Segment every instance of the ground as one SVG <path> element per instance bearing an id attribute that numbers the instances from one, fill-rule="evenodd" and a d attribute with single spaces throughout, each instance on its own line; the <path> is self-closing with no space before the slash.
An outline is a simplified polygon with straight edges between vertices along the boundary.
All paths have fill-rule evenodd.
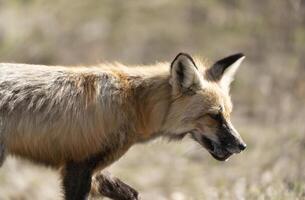
<path id="1" fill-rule="evenodd" d="M 136 145 L 121 159 L 110 167 L 109 171 L 139 190 L 143 200 L 193 200 L 211 199 L 236 200 L 248 199 L 258 200 L 305 199 L 305 105 L 305 67 L 305 0 L 267 0 L 263 1 L 239 0 L 222 1 L 218 0 L 156 0 L 152 1 L 84 0 L 0 0 L 0 62 L 12 62 L 54 65 L 71 65 L 94 64 L 105 61 L 118 61 L 128 64 L 151 64 L 157 61 L 170 61 L 181 51 L 207 59 L 209 63 L 234 53 L 242 52 L 247 56 L 233 83 L 232 92 L 234 107 L 232 115 L 234 125 L 248 145 L 247 149 L 242 153 L 234 156 L 227 162 L 217 162 L 203 149 L 188 138 L 178 143 L 170 143 L 160 140 L 147 144 Z M 61 198 L 59 176 L 55 171 L 34 165 L 26 161 L 13 158 L 9 158 L 0 169 L 0 200 L 32 200 L 37 199 L 56 200 Z"/>

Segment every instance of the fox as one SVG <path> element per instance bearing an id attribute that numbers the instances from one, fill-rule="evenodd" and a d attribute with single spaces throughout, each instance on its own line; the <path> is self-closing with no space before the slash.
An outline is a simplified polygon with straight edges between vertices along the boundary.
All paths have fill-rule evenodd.
<path id="1" fill-rule="evenodd" d="M 241 52 L 219 60 L 210 66 L 186 53 L 180 53 L 170 62 L 162 62 L 146 66 L 129 66 L 119 63 L 106 63 L 90 66 L 54 66 L 6 63 L 0 63 L 0 165 L 4 162 L 7 155 L 15 156 L 27 159 L 35 163 L 61 170 L 62 183 L 65 200 L 83 200 L 88 197 L 92 183 L 92 176 L 99 170 L 103 170 L 124 155 L 130 147 L 136 144 L 147 142 L 159 137 L 167 138 L 171 140 L 180 140 L 188 135 L 210 153 L 216 160 L 225 161 L 232 155 L 245 150 L 246 145 L 230 120 L 232 109 L 232 103 L 230 95 L 230 86 L 236 72 L 245 57 Z"/>

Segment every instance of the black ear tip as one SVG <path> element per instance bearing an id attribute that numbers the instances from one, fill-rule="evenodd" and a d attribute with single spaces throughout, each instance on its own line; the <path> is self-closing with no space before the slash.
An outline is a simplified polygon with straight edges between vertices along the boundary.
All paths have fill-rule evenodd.
<path id="1" fill-rule="evenodd" d="M 237 58 L 238 59 L 246 56 L 242 53 L 238 53 L 233 55 L 231 55 Z"/>
<path id="2" fill-rule="evenodd" d="M 180 52 L 174 59 L 171 64 L 171 68 L 176 61 L 180 61 L 186 58 L 186 60 L 187 60 L 191 61 L 196 68 L 197 68 L 195 63 L 192 57 L 188 53 Z"/>
<path id="3" fill-rule="evenodd" d="M 237 60 L 243 57 L 244 57 L 246 56 L 242 53 L 238 53 L 231 55 L 225 58 L 225 59 L 232 60 Z"/>
<path id="4" fill-rule="evenodd" d="M 190 54 L 183 52 L 179 52 L 181 53 L 178 53 L 176 57 L 175 58 L 175 59 L 180 57 L 183 56 L 188 57 L 186 58 L 192 59 L 192 56 L 191 58 Z"/>
<path id="5" fill-rule="evenodd" d="M 234 54 L 224 58 L 220 60 L 215 63 L 217 65 L 222 65 L 226 67 L 230 66 L 232 64 L 238 60 L 239 59 L 243 57 L 244 57 L 246 56 L 242 53 L 236 53 L 238 54 Z"/>

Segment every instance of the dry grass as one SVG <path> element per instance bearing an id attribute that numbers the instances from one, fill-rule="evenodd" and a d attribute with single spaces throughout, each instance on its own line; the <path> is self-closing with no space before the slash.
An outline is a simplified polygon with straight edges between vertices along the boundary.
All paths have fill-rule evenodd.
<path id="1" fill-rule="evenodd" d="M 189 139 L 177 144 L 158 141 L 148 144 L 135 146 L 118 162 L 109 169 L 112 173 L 138 189 L 144 200 L 234 199 L 269 199 L 273 200 L 284 199 L 305 199 L 305 126 L 304 121 L 305 75 L 305 2 L 301 0 L 270 0 L 259 2 L 247 0 L 217 1 L 212 0 L 202 1 L 193 0 L 187 1 L 156 0 L 149 3 L 140 1 L 92 0 L 56 0 L 52 1 L 36 0 L 0 0 L 0 62 L 21 62 L 47 64 L 67 64 L 94 63 L 105 60 L 118 60 L 125 63 L 142 64 L 172 59 L 180 50 L 216 59 L 237 51 L 243 51 L 248 57 L 239 72 L 233 87 L 232 94 L 235 105 L 233 122 L 248 144 L 247 150 L 224 163 L 217 162 L 204 150 L 196 145 Z M 22 161 L 10 158 L 0 170 L 0 199 L 32 199 L 60 199 L 60 182 L 56 172 Z"/>

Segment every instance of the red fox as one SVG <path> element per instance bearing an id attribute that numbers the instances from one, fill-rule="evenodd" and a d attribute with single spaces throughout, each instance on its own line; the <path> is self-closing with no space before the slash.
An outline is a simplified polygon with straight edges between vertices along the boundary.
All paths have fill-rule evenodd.
<path id="1" fill-rule="evenodd" d="M 179 53 L 171 63 L 161 63 L 151 66 L 138 66 L 128 67 L 118 63 L 114 64 L 103 64 L 85 67 L 71 67 L 0 63 L 0 164 L 4 161 L 7 154 L 23 157 L 34 162 L 57 168 L 62 168 L 63 184 L 65 199 L 70 200 L 82 200 L 86 198 L 91 188 L 91 177 L 96 170 L 104 168 L 117 160 L 134 144 L 151 140 L 157 137 L 164 137 L 174 139 L 180 139 L 188 135 L 205 148 L 215 159 L 223 161 L 233 154 L 238 153 L 247 147 L 230 121 L 232 106 L 229 94 L 230 84 L 237 69 L 245 57 L 243 54 L 236 54 L 220 60 L 210 67 L 206 66 L 185 53 Z"/>

